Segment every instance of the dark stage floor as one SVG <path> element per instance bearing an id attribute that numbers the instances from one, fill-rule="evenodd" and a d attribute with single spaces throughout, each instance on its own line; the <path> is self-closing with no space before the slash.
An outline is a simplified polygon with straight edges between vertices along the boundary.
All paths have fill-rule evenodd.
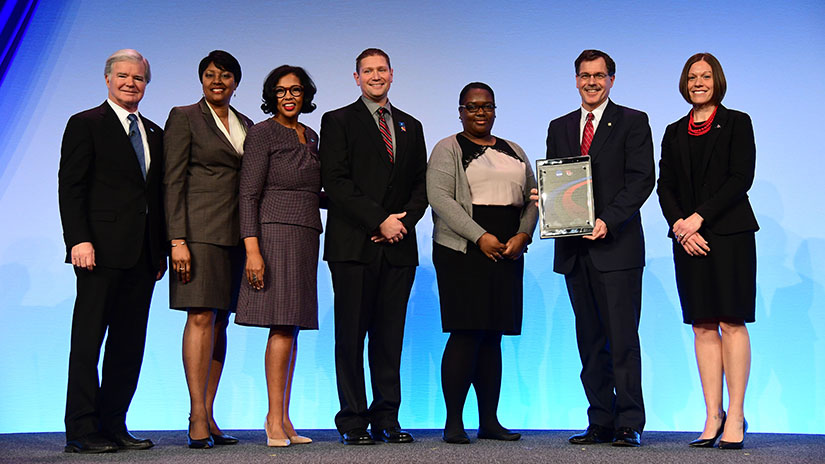
<path id="1" fill-rule="evenodd" d="M 157 445 L 150 450 L 121 452 L 101 455 L 80 455 L 63 453 L 64 433 L 0 434 L 0 463 L 53 463 L 57 462 L 86 463 L 134 462 L 139 463 L 196 463 L 376 463 L 380 464 L 401 463 L 594 463 L 703 463 L 825 463 L 825 435 L 747 434 L 746 449 L 739 451 L 725 451 L 717 449 L 692 449 L 685 444 L 695 437 L 696 433 L 646 432 L 643 437 L 643 446 L 637 449 L 617 448 L 609 445 L 573 446 L 565 441 L 572 431 L 524 431 L 522 440 L 516 442 L 476 441 L 472 432 L 473 443 L 469 445 L 448 445 L 440 440 L 441 430 L 413 430 L 417 442 L 401 445 L 379 444 L 372 446 L 344 446 L 338 442 L 338 434 L 333 430 L 314 430 L 301 432 L 316 441 L 312 444 L 291 446 L 287 448 L 269 448 L 265 446 L 265 436 L 263 430 L 228 431 L 242 440 L 239 445 L 219 447 L 209 450 L 191 450 L 185 447 L 185 431 L 148 431 L 135 434 L 153 439 Z"/>

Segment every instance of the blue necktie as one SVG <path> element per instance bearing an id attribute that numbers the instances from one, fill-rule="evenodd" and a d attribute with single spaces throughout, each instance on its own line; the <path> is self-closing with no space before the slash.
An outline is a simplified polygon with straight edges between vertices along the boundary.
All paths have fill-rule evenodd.
<path id="1" fill-rule="evenodd" d="M 130 122 L 129 131 L 129 135 L 130 141 L 136 153 L 141 170 L 144 180 L 146 179 L 146 170 L 144 148 L 136 116 L 135 114 L 129 114 L 128 118 Z"/>

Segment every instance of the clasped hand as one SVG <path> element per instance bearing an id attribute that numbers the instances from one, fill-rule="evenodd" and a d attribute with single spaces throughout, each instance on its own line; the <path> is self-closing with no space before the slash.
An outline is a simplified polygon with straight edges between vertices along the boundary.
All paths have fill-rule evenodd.
<path id="1" fill-rule="evenodd" d="M 402 218 L 406 216 L 406 212 L 391 214 L 380 224 L 378 233 L 372 236 L 371 239 L 374 243 L 388 243 L 392 244 L 397 243 L 405 237 L 407 233 L 407 229 L 401 221 Z"/>
<path id="2" fill-rule="evenodd" d="M 698 231 L 703 223 L 703 219 L 698 213 L 694 213 L 686 219 L 680 219 L 675 222 L 672 229 L 675 239 L 682 246 L 686 253 L 692 256 L 706 256 L 710 250 L 707 240 L 704 239 Z"/>
<path id="3" fill-rule="evenodd" d="M 514 260 L 518 259 L 523 253 L 529 237 L 524 233 L 518 233 L 509 239 L 506 244 L 502 244 L 495 235 L 486 232 L 478 239 L 477 244 L 484 255 L 495 262 L 503 258 Z"/>

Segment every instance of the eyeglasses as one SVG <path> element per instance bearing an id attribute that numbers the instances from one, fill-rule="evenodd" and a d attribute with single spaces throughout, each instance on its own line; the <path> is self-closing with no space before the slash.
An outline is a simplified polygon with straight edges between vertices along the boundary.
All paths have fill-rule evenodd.
<path id="1" fill-rule="evenodd" d="M 604 73 L 597 73 L 593 74 L 587 73 L 581 73 L 577 75 L 580 80 L 584 81 L 588 81 L 592 78 L 590 77 L 597 79 L 595 80 L 600 81 L 605 79 L 609 76 L 608 75 Z"/>
<path id="2" fill-rule="evenodd" d="M 469 103 L 465 105 L 459 105 L 459 109 L 460 108 L 464 109 L 470 113 L 475 113 L 481 110 L 488 112 L 492 112 L 496 109 L 496 105 L 491 103 L 487 103 L 479 105 L 473 103 Z"/>
<path id="3" fill-rule="evenodd" d="M 288 89 L 289 93 L 294 97 L 299 97 L 303 95 L 304 89 L 302 86 L 296 85 Z M 280 99 L 286 97 L 287 89 L 283 87 L 275 87 L 275 94 L 276 98 Z"/>

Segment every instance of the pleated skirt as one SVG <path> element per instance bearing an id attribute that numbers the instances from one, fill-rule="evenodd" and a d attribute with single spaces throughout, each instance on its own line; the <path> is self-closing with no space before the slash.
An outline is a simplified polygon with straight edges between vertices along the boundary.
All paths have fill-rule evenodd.
<path id="1" fill-rule="evenodd" d="M 318 329 L 317 276 L 317 268 L 319 252 L 319 231 L 308 227 L 276 223 L 261 224 L 261 235 L 259 245 L 265 264 L 264 279 L 264 287 L 261 291 L 253 289 L 246 280 L 242 283 L 235 321 L 239 325 L 266 327 L 281 326 L 296 326 L 303 329 Z"/>

